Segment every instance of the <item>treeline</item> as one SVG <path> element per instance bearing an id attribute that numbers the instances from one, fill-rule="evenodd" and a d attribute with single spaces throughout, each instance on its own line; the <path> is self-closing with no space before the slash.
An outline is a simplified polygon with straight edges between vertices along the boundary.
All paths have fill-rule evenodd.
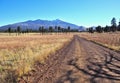
<path id="1" fill-rule="evenodd" d="M 19 26 L 15 29 L 14 29 L 11 27 L 10 26 L 7 30 L 3 31 L 0 31 L 1 32 L 5 32 L 11 34 L 11 33 L 15 33 L 19 35 L 21 34 L 30 33 L 42 33 L 40 34 L 49 33 L 54 33 L 52 32 L 57 33 L 63 33 L 74 32 L 78 32 L 78 29 L 71 29 L 71 28 L 69 25 L 67 28 L 63 28 L 59 26 L 54 26 L 56 27 L 50 26 L 47 28 L 43 26 L 41 26 L 37 29 L 31 29 L 25 28 L 27 29 L 24 28 L 23 30 L 23 28 Z"/>
<path id="2" fill-rule="evenodd" d="M 100 25 L 96 27 L 95 26 L 95 30 L 93 27 L 88 28 L 87 31 L 91 33 L 98 32 L 98 33 L 107 32 L 113 32 L 120 31 L 120 21 L 117 26 L 116 19 L 117 18 L 113 18 L 111 21 L 111 26 L 109 26 L 101 27 Z"/>

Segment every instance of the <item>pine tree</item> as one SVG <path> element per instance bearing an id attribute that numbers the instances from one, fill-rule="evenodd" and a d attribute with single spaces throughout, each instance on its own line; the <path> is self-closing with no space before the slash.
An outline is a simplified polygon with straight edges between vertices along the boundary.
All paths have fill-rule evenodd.
<path id="1" fill-rule="evenodd" d="M 10 26 L 8 29 L 9 35 L 11 35 L 11 31 L 12 31 Z"/>
<path id="2" fill-rule="evenodd" d="M 111 21 L 111 26 L 112 24 L 111 29 L 111 31 L 115 32 L 117 29 L 116 18 L 114 16 Z"/>

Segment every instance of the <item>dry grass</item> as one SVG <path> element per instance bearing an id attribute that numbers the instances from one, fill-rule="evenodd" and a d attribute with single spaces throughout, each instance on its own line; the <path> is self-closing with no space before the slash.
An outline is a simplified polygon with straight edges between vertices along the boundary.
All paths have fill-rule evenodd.
<path id="1" fill-rule="evenodd" d="M 44 63 L 45 60 L 50 53 L 55 53 L 58 49 L 62 48 L 62 46 L 66 43 L 70 41 L 73 35 L 67 35 L 63 34 L 59 35 L 44 35 L 35 34 L 31 34 L 27 35 L 17 36 L 12 36 L 0 35 L 0 79 L 1 77 L 0 81 L 6 82 L 4 81 L 7 75 L 12 75 L 7 72 L 10 71 L 14 71 L 14 74 L 20 76 L 26 73 L 32 69 L 33 64 L 37 61 Z"/>
<path id="2" fill-rule="evenodd" d="M 80 37 L 86 38 L 86 39 L 94 41 L 100 44 L 108 47 L 115 50 L 119 50 L 120 52 L 120 33 L 118 32 L 114 33 L 110 32 L 112 33 L 92 33 L 94 34 L 88 33 L 82 33 L 81 32 Z"/>

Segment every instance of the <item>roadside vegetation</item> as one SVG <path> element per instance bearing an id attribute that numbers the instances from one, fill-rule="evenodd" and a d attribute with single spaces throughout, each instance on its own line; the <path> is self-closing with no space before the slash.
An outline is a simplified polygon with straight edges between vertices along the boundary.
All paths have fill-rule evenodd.
<path id="1" fill-rule="evenodd" d="M 118 26 L 116 20 L 116 19 L 114 16 L 111 21 L 111 26 L 107 26 L 107 25 L 104 27 L 100 26 L 100 25 L 94 28 L 93 27 L 87 28 L 87 32 L 85 33 L 80 34 L 80 37 L 82 37 L 88 40 L 94 41 L 95 42 L 99 44 L 114 50 L 119 51 L 120 51 L 120 21 L 118 22 Z"/>
<path id="2" fill-rule="evenodd" d="M 105 25 L 107 26 L 103 27 L 99 25 L 97 27 L 93 27 L 87 28 L 87 31 L 90 33 L 98 32 L 99 33 L 104 33 L 113 32 L 120 31 L 120 21 L 119 21 L 117 26 L 117 22 L 115 17 L 114 16 L 111 21 L 111 26 Z"/>
<path id="3" fill-rule="evenodd" d="M 53 54 L 54 53 L 61 48 L 70 41 L 73 35 L 63 35 L 65 34 L 57 35 L 52 34 L 54 35 L 46 34 L 48 35 L 43 35 L 32 33 L 28 35 L 24 35 L 16 36 L 15 34 L 11 34 L 11 36 L 8 36 L 8 33 L 1 33 L 0 38 L 0 82 L 3 83 L 15 83 L 19 77 L 25 74 L 31 70 L 33 69 L 33 65 L 37 62 L 41 62 L 39 63 L 44 64 L 49 54 Z"/>
<path id="4" fill-rule="evenodd" d="M 96 33 L 92 34 L 86 33 L 82 33 L 81 32 L 80 37 L 86 38 L 84 39 L 90 40 L 102 45 L 112 49 L 115 50 L 120 51 L 120 32 L 115 32 L 117 33 L 110 32 L 112 33 Z"/>

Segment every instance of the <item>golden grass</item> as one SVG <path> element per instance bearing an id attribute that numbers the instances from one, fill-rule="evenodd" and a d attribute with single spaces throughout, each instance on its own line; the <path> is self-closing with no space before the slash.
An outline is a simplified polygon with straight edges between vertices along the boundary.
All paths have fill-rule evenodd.
<path id="1" fill-rule="evenodd" d="M 88 33 L 82 33 L 81 32 L 80 37 L 86 38 L 87 40 L 91 40 L 102 45 L 112 49 L 120 51 L 120 33 L 118 32 L 114 32 L 116 33 L 109 32 L 111 33 L 92 33 L 94 34 Z"/>
<path id="2" fill-rule="evenodd" d="M 5 71 L 8 70 L 15 70 L 15 73 L 20 76 L 26 73 L 32 69 L 33 68 L 33 64 L 37 61 L 42 62 L 40 63 L 44 63 L 45 59 L 47 58 L 50 53 L 55 53 L 56 51 L 57 50 L 63 47 L 64 44 L 70 41 L 73 36 L 72 34 L 67 35 L 63 34 L 59 35 L 52 34 L 54 35 L 46 35 L 32 34 L 28 34 L 30 35 L 15 36 L 11 36 L 1 35 L 0 38 L 0 72 L 2 75 L 2 77 L 4 77 Z"/>

